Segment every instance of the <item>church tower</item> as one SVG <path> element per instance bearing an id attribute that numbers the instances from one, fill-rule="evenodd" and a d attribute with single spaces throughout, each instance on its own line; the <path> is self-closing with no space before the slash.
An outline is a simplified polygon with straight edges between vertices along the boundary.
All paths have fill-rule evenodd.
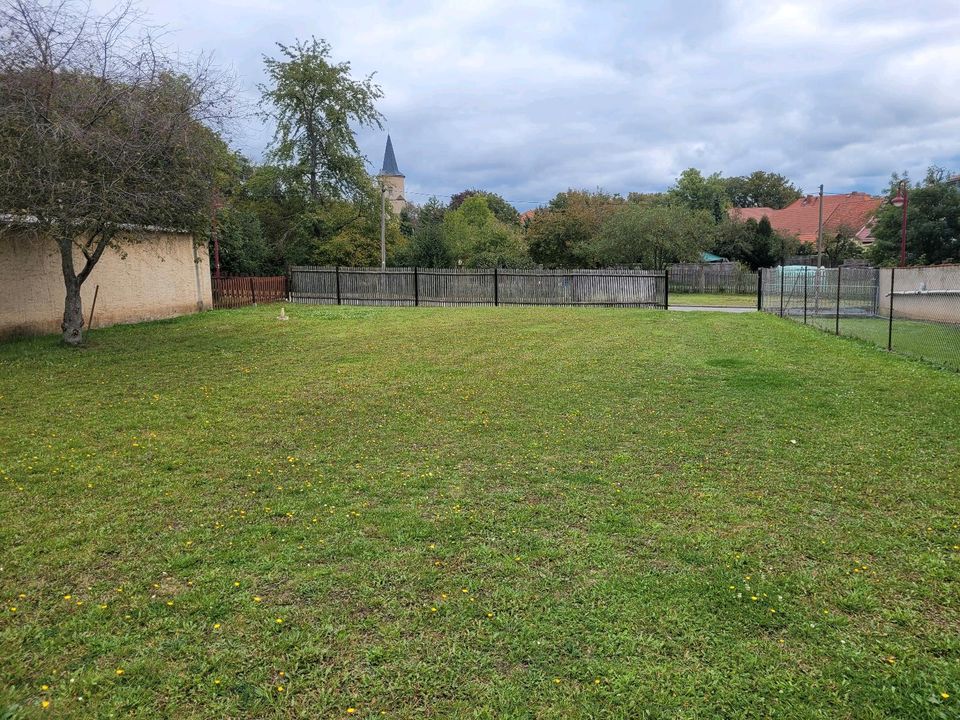
<path id="1" fill-rule="evenodd" d="M 406 207 L 407 203 L 404 197 L 405 176 L 399 171 L 391 139 L 388 133 L 382 168 L 377 178 L 386 190 L 386 199 L 390 204 L 394 212 L 398 214 Z"/>

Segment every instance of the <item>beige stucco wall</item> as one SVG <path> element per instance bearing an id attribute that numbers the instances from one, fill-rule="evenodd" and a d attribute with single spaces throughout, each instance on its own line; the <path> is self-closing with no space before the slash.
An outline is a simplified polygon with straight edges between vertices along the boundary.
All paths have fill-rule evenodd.
<path id="1" fill-rule="evenodd" d="M 960 265 L 933 266 L 896 268 L 894 278 L 894 302 L 893 307 L 894 317 L 954 323 L 960 323 Z M 880 273 L 879 286 L 880 313 L 885 316 L 889 316 L 891 273 L 890 269 L 882 269 Z M 938 293 L 945 290 L 954 292 L 951 294 Z"/>
<path id="2" fill-rule="evenodd" d="M 120 240 L 125 259 L 118 251 L 108 248 L 82 287 L 84 322 L 88 322 L 95 289 L 99 285 L 93 322 L 94 327 L 164 318 L 195 312 L 212 307 L 212 300 L 208 253 L 204 246 L 195 248 L 191 234 L 151 233 L 136 241 Z M 58 248 L 52 240 L 29 233 L 2 232 L 0 236 L 0 338 L 32 334 L 56 333 L 60 331 L 65 293 Z M 75 266 L 79 272 L 84 260 L 78 249 L 75 254 Z"/>

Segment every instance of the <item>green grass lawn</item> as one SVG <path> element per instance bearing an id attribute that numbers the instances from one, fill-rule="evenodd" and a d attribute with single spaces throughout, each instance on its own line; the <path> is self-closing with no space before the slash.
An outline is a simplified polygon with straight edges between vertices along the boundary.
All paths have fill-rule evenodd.
<path id="1" fill-rule="evenodd" d="M 892 346 L 895 352 L 915 356 L 950 369 L 960 370 L 960 325 L 917 321 L 895 318 L 893 327 Z M 840 333 L 870 342 L 882 348 L 888 348 L 889 319 L 877 317 L 854 318 L 840 317 Z M 835 318 L 812 318 L 808 321 L 831 332 L 836 331 Z"/>
<path id="2" fill-rule="evenodd" d="M 292 320 L 278 323 L 276 305 L 95 331 L 87 349 L 67 352 L 48 337 L 0 345 L 0 717 L 81 718 L 641 718 L 761 717 L 946 718 L 960 715 L 960 376 L 770 316 L 601 309 L 406 309 L 287 307 Z"/>
<path id="3" fill-rule="evenodd" d="M 669 299 L 669 305 L 696 306 L 733 307 L 756 307 L 757 303 L 756 294 L 701 293 L 671 293 Z"/>

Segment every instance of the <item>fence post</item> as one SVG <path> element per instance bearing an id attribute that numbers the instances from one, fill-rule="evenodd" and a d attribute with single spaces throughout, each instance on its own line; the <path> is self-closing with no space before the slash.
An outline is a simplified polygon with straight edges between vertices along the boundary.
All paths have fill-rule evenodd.
<path id="1" fill-rule="evenodd" d="M 337 304 L 340 305 L 341 303 L 341 295 L 340 272 L 340 268 L 338 264 L 335 268 L 336 295 Z"/>
<path id="2" fill-rule="evenodd" d="M 762 305 L 762 285 L 763 267 L 758 268 L 757 281 L 757 311 L 761 312 L 763 308 Z"/>
<path id="3" fill-rule="evenodd" d="M 419 300 L 418 277 L 418 268 L 416 265 L 414 268 L 414 298 L 415 306 L 419 306 Z"/>
<path id="4" fill-rule="evenodd" d="M 782 318 L 784 315 L 784 282 L 785 276 L 784 267 L 781 265 L 779 269 L 781 277 L 780 300 L 780 317 Z"/>
<path id="5" fill-rule="evenodd" d="M 804 301 L 803 320 L 804 324 L 807 324 L 807 309 L 808 287 L 806 267 L 805 265 L 804 274 Z"/>
<path id="6" fill-rule="evenodd" d="M 888 330 L 888 351 L 892 351 L 892 335 L 893 321 L 894 299 L 895 268 L 891 268 L 889 309 Z"/>
<path id="7" fill-rule="evenodd" d="M 840 317 L 841 280 L 841 267 L 837 266 L 837 287 L 836 306 L 835 329 L 835 335 L 839 335 Z"/>
<path id="8" fill-rule="evenodd" d="M 669 309 L 669 270 L 665 269 L 663 274 L 664 284 L 664 308 L 665 310 Z"/>
<path id="9" fill-rule="evenodd" d="M 499 277 L 498 268 L 499 267 L 495 266 L 494 271 L 494 305 L 497 306 L 499 305 L 499 291 L 498 293 Z"/>
<path id="10" fill-rule="evenodd" d="M 249 278 L 249 282 L 252 299 L 252 303 L 255 307 L 257 304 L 254 284 L 254 279 L 252 276 Z"/>

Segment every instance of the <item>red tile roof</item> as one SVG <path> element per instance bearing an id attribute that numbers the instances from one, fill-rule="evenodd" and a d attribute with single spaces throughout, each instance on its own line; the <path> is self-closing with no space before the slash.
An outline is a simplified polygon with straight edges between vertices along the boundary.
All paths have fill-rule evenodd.
<path id="1" fill-rule="evenodd" d="M 784 209 L 760 208 L 733 208 L 729 211 L 731 216 L 743 220 L 751 219 L 759 220 L 766 215 L 775 231 L 798 236 L 801 242 L 816 244 L 819 210 L 819 196 L 808 195 L 795 201 Z M 854 231 L 861 242 L 868 244 L 873 241 L 869 226 L 877 210 L 883 202 L 883 198 L 875 197 L 859 192 L 853 192 L 848 194 L 823 196 L 823 223 L 825 232 L 845 227 Z"/>

